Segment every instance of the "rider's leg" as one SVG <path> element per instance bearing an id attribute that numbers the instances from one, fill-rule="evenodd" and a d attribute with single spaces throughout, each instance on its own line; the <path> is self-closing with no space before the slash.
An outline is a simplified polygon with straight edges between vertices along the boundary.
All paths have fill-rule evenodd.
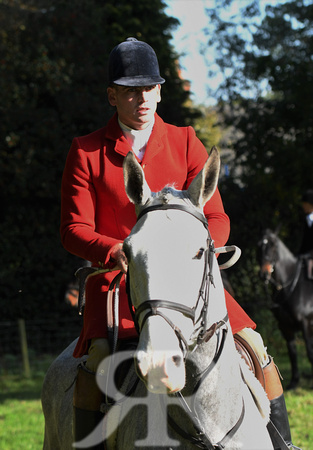
<path id="1" fill-rule="evenodd" d="M 100 409 L 104 399 L 104 395 L 98 386 L 96 379 L 96 374 L 98 367 L 102 360 L 106 358 L 111 353 L 107 339 L 92 339 L 88 354 L 88 358 L 85 365 L 79 366 L 74 392 L 73 401 L 73 432 L 74 442 L 79 442 L 90 434 L 96 427 L 104 416 Z M 93 450 L 104 450 L 104 444 L 102 442 L 91 445 L 86 449 Z M 101 367 L 101 372 L 103 372 L 103 367 Z M 102 373 L 100 375 L 106 375 Z"/>
<path id="2" fill-rule="evenodd" d="M 255 352 L 262 366 L 265 379 L 265 390 L 270 401 L 271 409 L 270 419 L 276 427 L 290 449 L 299 449 L 292 444 L 291 434 L 287 411 L 279 372 L 272 358 L 268 355 L 262 339 L 261 335 L 250 328 L 245 328 L 237 333 L 247 341 Z"/>

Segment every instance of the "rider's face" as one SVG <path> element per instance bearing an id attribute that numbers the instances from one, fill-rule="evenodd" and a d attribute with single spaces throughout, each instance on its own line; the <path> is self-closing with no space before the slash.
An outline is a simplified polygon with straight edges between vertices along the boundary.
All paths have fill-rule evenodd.
<path id="1" fill-rule="evenodd" d="M 161 94 L 160 96 L 161 85 L 145 86 L 140 87 L 120 86 L 115 85 L 107 89 L 108 97 L 110 104 L 116 107 L 119 118 L 122 123 L 131 128 L 137 130 L 145 129 L 153 119 L 157 107 L 157 103 L 161 101 Z"/>

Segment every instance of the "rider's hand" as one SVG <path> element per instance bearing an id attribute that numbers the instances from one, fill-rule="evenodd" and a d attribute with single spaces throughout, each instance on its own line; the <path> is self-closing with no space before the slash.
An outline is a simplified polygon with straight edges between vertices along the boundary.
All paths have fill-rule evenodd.
<path id="1" fill-rule="evenodd" d="M 127 273 L 128 264 L 126 256 L 122 249 L 123 245 L 121 242 L 113 247 L 110 257 L 110 259 L 114 261 L 116 265 L 123 273 Z"/>

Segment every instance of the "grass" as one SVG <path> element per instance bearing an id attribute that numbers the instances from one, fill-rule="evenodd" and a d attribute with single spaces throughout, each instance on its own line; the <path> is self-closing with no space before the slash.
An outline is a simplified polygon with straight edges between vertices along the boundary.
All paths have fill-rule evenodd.
<path id="1" fill-rule="evenodd" d="M 311 376 L 311 369 L 310 364 L 307 358 L 304 342 L 298 338 L 297 343 L 297 347 L 299 359 L 299 366 L 301 374 L 301 379 L 299 385 L 296 389 L 288 391 L 286 388 L 290 380 L 290 365 L 285 346 L 283 342 L 280 351 L 276 353 L 275 361 L 283 377 L 283 385 L 285 389 L 285 397 L 292 434 L 293 443 L 303 450 L 313 450 L 313 429 L 312 425 L 313 421 L 313 382 Z"/>
<path id="2" fill-rule="evenodd" d="M 52 356 L 37 358 L 31 363 L 32 373 L 31 378 L 26 378 L 17 373 L 0 373 L 0 450 L 42 450 L 44 431 L 44 420 L 41 408 L 40 395 L 44 375 L 53 358 Z M 313 450 L 313 397 L 312 382 L 307 376 L 310 372 L 310 366 L 307 360 L 303 343 L 299 340 L 300 367 L 305 376 L 301 380 L 299 387 L 292 391 L 285 391 L 285 395 L 294 444 L 305 450 Z M 290 368 L 288 359 L 283 343 L 280 352 L 276 352 L 275 361 L 284 377 L 283 384 L 287 386 L 290 375 Z"/>
<path id="3" fill-rule="evenodd" d="M 43 379 L 46 371 L 53 359 L 52 356 L 45 356 L 38 359 L 32 364 L 32 375 L 29 379 L 22 375 L 15 373 L 6 374 L 0 376 L 0 444 L 1 450 L 38 450 L 42 449 L 44 432 L 44 419 L 41 406 L 40 396 Z"/>
<path id="4" fill-rule="evenodd" d="M 312 426 L 313 420 L 313 391 L 301 387 L 292 392 L 290 391 L 285 393 L 286 402 L 292 434 L 293 442 L 295 445 L 300 446 L 304 450 L 311 450 L 313 447 L 313 430 Z"/>
<path id="5" fill-rule="evenodd" d="M 8 400 L 1 405 L 0 412 L 0 436 L 1 448 L 2 450 L 25 449 L 33 450 L 38 449 L 42 449 L 43 441 L 43 431 L 44 423 L 41 408 L 40 400 L 18 400 Z"/>

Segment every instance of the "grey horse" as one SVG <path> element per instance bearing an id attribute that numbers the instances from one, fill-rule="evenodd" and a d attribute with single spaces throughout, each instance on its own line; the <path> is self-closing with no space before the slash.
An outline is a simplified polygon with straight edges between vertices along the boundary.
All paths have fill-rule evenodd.
<path id="1" fill-rule="evenodd" d="M 229 324 L 220 272 L 202 209 L 215 190 L 219 171 L 219 154 L 213 148 L 204 167 L 186 191 L 178 191 L 168 186 L 158 193 L 151 192 L 141 167 L 131 153 L 126 156 L 124 163 L 124 175 L 126 194 L 135 205 L 138 221 L 123 245 L 129 262 L 129 293 L 135 312 L 134 319 L 139 331 L 139 341 L 134 357 L 137 376 L 133 370 L 128 371 L 121 389 L 110 389 L 99 374 L 97 380 L 104 393 L 114 397 L 115 402 L 94 432 L 82 441 L 74 444 L 78 448 L 86 448 L 106 438 L 106 448 L 120 450 L 174 448 L 189 450 L 196 448 L 261 450 L 273 448 L 267 429 L 270 407 L 264 390 L 237 353 Z M 61 354 L 48 370 L 42 392 L 42 402 L 45 419 L 45 433 L 44 450 L 70 450 L 72 446 L 72 397 L 77 365 L 80 361 L 71 357 L 75 341 Z M 108 373 L 114 375 L 115 367 L 111 357 L 102 363 L 105 367 L 112 366 Z M 130 385 L 134 391 L 134 395 L 126 395 Z"/>

